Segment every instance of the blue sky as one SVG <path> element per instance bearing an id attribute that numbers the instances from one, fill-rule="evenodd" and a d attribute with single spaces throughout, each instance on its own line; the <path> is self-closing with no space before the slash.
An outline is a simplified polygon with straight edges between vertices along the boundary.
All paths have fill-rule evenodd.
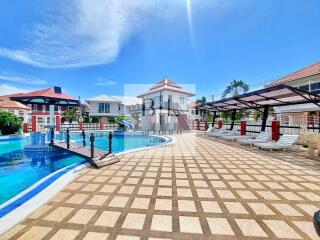
<path id="1" fill-rule="evenodd" d="M 86 98 L 101 94 L 118 95 L 131 93 L 123 84 L 151 84 L 162 79 L 166 75 L 175 82 L 183 84 L 195 84 L 197 95 L 210 97 L 213 93 L 218 99 L 227 84 L 234 79 L 242 79 L 255 88 L 291 72 L 320 60 L 320 33 L 319 22 L 320 3 L 316 0 L 270 0 L 266 1 L 246 0 L 175 0 L 148 1 L 138 0 L 76 0 L 72 1 L 56 0 L 12 0 L 0 2 L 0 94 L 44 88 L 48 86 L 59 85 L 71 95 Z"/>

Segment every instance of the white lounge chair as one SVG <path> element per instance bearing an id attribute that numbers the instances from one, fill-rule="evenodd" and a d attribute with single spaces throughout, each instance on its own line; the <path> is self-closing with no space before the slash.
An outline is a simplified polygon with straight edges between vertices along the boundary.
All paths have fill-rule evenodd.
<path id="1" fill-rule="evenodd" d="M 238 134 L 237 130 L 233 129 L 234 130 L 229 131 L 219 134 L 214 135 L 214 136 L 224 138 L 222 137 L 233 136 L 237 136 Z"/>
<path id="2" fill-rule="evenodd" d="M 298 137 L 298 135 L 288 135 L 284 134 L 286 135 L 282 135 L 277 142 L 256 143 L 253 145 L 263 149 L 268 149 L 272 151 L 274 149 L 281 149 L 288 150 L 286 149 L 296 148 L 295 142 L 297 141 Z"/>
<path id="3" fill-rule="evenodd" d="M 211 132 L 207 133 L 207 136 L 217 136 L 222 135 L 226 133 L 226 130 L 222 128 L 215 130 Z"/>
<path id="4" fill-rule="evenodd" d="M 261 132 L 254 138 L 238 139 L 236 140 L 242 144 L 248 144 L 252 146 L 253 146 L 254 143 L 264 143 L 268 142 L 268 139 L 269 141 L 271 137 L 271 133 L 265 132 Z"/>
<path id="5" fill-rule="evenodd" d="M 252 139 L 252 136 L 246 135 L 235 135 L 233 136 L 222 136 L 223 139 L 229 140 L 233 141 L 243 139 L 243 140 L 248 139 Z"/>

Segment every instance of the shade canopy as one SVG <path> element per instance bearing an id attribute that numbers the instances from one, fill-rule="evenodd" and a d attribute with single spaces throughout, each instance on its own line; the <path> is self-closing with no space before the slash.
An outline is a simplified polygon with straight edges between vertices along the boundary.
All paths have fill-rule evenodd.
<path id="1" fill-rule="evenodd" d="M 246 93 L 236 96 L 212 102 L 208 102 L 203 104 L 199 104 L 196 108 L 201 110 L 205 110 L 211 112 L 222 112 L 235 110 L 248 109 L 258 109 L 266 107 L 271 107 L 292 105 L 299 104 L 312 103 L 319 107 L 320 107 L 320 96 L 311 93 L 291 86 L 280 84 L 281 85 L 272 86 L 259 90 Z"/>
<path id="2" fill-rule="evenodd" d="M 76 106 L 80 104 L 79 100 L 78 100 L 67 95 L 63 93 L 62 92 L 60 87 L 58 87 L 54 86 L 46 89 L 35 91 L 29 93 L 25 93 L 17 94 L 10 98 L 11 100 L 18 101 L 24 104 L 41 104 L 48 105 L 67 106 Z"/>

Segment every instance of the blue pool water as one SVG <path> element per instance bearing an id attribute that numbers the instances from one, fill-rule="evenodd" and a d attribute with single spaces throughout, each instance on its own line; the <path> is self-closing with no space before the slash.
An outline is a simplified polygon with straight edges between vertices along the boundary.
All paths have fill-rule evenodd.
<path id="1" fill-rule="evenodd" d="M 0 141 L 0 205 L 15 196 L 41 179 L 58 170 L 75 163 L 79 163 L 85 159 L 63 151 L 35 153 L 26 153 L 24 150 L 24 145 L 30 143 L 30 139 L 28 137 L 23 139 L 19 139 L 7 141 Z M 116 153 L 123 151 L 160 144 L 164 142 L 162 138 L 146 136 L 113 136 L 113 152 Z M 108 132 L 95 133 L 96 136 L 95 147 L 105 150 L 108 150 Z M 79 133 L 72 133 L 72 139 L 82 144 L 82 139 Z M 89 139 L 87 139 L 87 145 L 89 145 Z"/>
<path id="2" fill-rule="evenodd" d="M 134 149 L 138 148 L 145 147 L 153 146 L 161 144 L 166 141 L 162 138 L 154 136 L 129 135 L 118 135 L 114 134 L 112 141 L 112 152 L 117 153 Z M 97 148 L 104 150 L 108 150 L 109 144 L 109 140 L 108 136 L 109 132 L 93 132 L 95 136 L 95 140 L 94 145 Z M 82 137 L 81 133 L 71 133 L 71 140 L 75 140 L 77 143 L 82 144 Z M 89 137 L 91 132 L 86 132 L 86 145 L 89 146 L 90 144 Z"/>

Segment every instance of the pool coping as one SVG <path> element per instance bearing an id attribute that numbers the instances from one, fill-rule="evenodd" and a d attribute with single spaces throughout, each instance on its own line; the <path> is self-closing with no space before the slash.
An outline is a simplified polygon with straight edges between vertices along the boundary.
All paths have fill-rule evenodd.
<path id="1" fill-rule="evenodd" d="M 26 218 L 40 207 L 48 202 L 55 195 L 74 179 L 77 174 L 84 168 L 89 167 L 90 163 L 85 160 L 65 167 L 56 171 L 41 179 L 17 195 L 0 205 L 0 235 L 4 233 Z M 175 141 L 173 136 L 148 135 L 150 136 L 164 138 L 166 142 L 158 145 L 157 145 L 138 148 L 124 151 L 114 154 L 116 157 L 130 153 L 172 145 Z"/>

